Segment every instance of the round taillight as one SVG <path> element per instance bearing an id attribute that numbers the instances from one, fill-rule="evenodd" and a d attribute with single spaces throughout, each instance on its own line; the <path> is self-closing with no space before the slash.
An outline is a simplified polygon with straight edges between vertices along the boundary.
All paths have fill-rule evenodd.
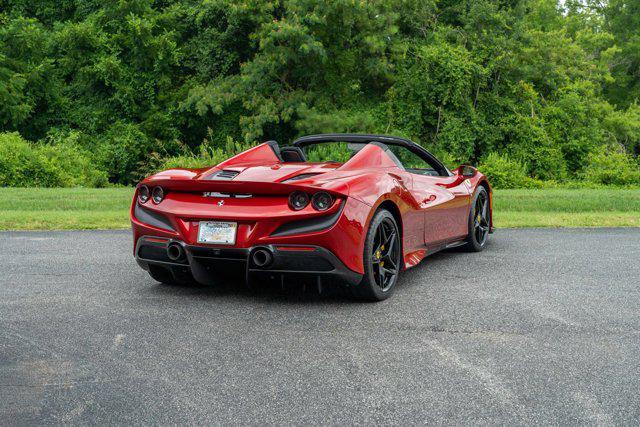
<path id="1" fill-rule="evenodd" d="M 141 203 L 145 203 L 149 200 L 150 194 L 149 188 L 145 185 L 143 185 L 139 187 L 138 192 L 138 198 Z"/>
<path id="2" fill-rule="evenodd" d="M 158 186 L 153 188 L 152 193 L 152 198 L 154 202 L 154 203 L 158 204 L 159 203 L 163 200 L 164 196 L 164 192 L 162 188 Z"/>
<path id="3" fill-rule="evenodd" d="M 300 210 L 306 207 L 309 203 L 309 198 L 308 194 L 300 191 L 296 191 L 291 193 L 289 197 L 289 206 L 294 210 Z"/>
<path id="4" fill-rule="evenodd" d="M 319 192 L 314 194 L 312 198 L 312 204 L 313 208 L 319 211 L 324 211 L 330 208 L 333 203 L 334 199 L 329 193 L 323 192 Z"/>

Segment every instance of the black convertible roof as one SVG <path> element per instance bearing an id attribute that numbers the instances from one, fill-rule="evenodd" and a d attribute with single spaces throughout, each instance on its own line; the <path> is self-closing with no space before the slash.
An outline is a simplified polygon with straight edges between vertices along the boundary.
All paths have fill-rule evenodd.
<path id="1" fill-rule="evenodd" d="M 392 136 L 385 135 L 336 133 L 337 134 L 321 134 L 304 136 L 297 139 L 291 145 L 299 147 L 326 142 L 344 142 L 367 143 L 375 142 L 387 145 L 394 145 L 403 146 L 425 160 L 445 175 L 451 175 L 451 173 L 445 165 L 432 154 L 418 144 L 408 139 Z"/>

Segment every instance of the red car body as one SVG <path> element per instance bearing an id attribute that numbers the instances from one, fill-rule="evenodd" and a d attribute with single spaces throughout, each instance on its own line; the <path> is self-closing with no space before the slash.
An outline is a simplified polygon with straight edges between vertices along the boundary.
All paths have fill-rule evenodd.
<path id="1" fill-rule="evenodd" d="M 481 185 L 490 196 L 491 190 L 487 179 L 473 168 L 466 166 L 451 172 L 444 168 L 436 177 L 408 171 L 388 149 L 389 144 L 403 145 L 436 162 L 425 150 L 410 141 L 386 136 L 345 134 L 310 136 L 295 141 L 292 148 L 280 149 L 275 142 L 264 143 L 239 154 L 211 168 L 166 170 L 144 179 L 137 187 L 130 211 L 136 260 L 144 268 L 154 270 L 154 276 L 176 281 L 195 280 L 202 283 L 214 282 L 218 273 L 234 263 L 245 269 L 249 281 L 258 273 L 267 273 L 271 276 L 304 275 L 316 278 L 335 277 L 356 287 L 365 273 L 364 256 L 365 237 L 374 213 L 382 207 L 392 213 L 400 230 L 402 268 L 416 266 L 426 255 L 464 242 L 468 238 L 472 198 Z M 313 163 L 295 157 L 307 145 L 332 140 L 365 144 L 348 161 Z M 198 231 L 202 221 L 229 221 L 237 224 L 234 244 L 198 243 Z M 331 195 L 331 205 L 324 211 L 318 211 L 310 203 L 300 210 L 292 209 L 289 196 L 298 191 L 312 196 L 320 191 Z M 162 188 L 163 198 L 158 204 L 150 196 L 142 203 L 139 193 L 143 187 L 152 193 L 156 187 Z M 270 266 L 257 266 L 252 257 L 259 250 L 266 250 Z M 174 259 L 167 250 L 173 244 L 178 257 Z M 296 161 L 282 160 L 285 152 Z M 491 216 L 491 205 L 489 196 L 489 225 Z"/>

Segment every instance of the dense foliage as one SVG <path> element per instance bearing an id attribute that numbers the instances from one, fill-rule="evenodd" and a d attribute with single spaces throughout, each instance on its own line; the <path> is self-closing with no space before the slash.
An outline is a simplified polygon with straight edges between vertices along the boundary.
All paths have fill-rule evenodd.
<path id="1" fill-rule="evenodd" d="M 272 138 L 284 143 L 301 134 L 320 132 L 364 132 L 402 135 L 419 142 L 454 167 L 463 162 L 481 165 L 500 187 L 530 187 L 581 180 L 599 184 L 640 185 L 638 159 L 640 147 L 640 0 L 565 0 L 561 6 L 554 0 L 170 0 L 0 0 L 0 134 L 0 185 L 78 185 L 131 184 L 150 171 L 165 166 L 198 166 L 216 161 L 255 142 Z"/>

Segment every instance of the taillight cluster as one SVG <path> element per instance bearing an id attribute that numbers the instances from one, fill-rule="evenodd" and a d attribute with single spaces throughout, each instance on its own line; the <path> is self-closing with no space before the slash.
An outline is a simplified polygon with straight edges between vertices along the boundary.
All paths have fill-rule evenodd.
<path id="1" fill-rule="evenodd" d="M 146 203 L 150 197 L 155 204 L 159 204 L 163 200 L 165 195 L 162 187 L 156 186 L 151 191 L 147 185 L 141 185 L 138 190 L 138 199 L 140 203 Z"/>
<path id="2" fill-rule="evenodd" d="M 307 193 L 300 191 L 295 191 L 289 195 L 289 204 L 290 208 L 297 211 L 303 209 L 311 203 L 312 207 L 316 210 L 321 211 L 325 211 L 333 205 L 334 197 L 330 194 L 323 191 L 315 193 L 310 197 Z"/>

